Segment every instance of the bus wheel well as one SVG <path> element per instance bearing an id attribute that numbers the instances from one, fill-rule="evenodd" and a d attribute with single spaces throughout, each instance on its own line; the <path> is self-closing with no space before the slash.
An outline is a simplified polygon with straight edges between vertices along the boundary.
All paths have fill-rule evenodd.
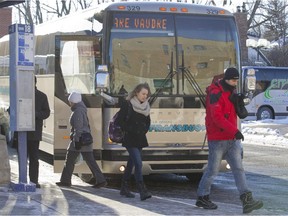
<path id="1" fill-rule="evenodd" d="M 187 173 L 185 174 L 186 178 L 187 178 L 193 183 L 199 183 L 203 175 L 203 173 Z"/>
<path id="2" fill-rule="evenodd" d="M 274 109 L 270 106 L 262 106 L 258 109 L 257 114 L 257 120 L 272 119 L 276 118 L 275 117 Z"/>

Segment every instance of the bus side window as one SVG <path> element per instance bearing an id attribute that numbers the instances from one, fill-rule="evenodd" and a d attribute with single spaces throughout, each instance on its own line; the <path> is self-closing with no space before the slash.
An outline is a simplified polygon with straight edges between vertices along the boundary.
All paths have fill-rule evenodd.
<path id="1" fill-rule="evenodd" d="M 182 108 L 183 106 L 183 99 L 180 97 L 160 97 L 158 98 L 159 100 L 159 108 Z"/>
<path id="2" fill-rule="evenodd" d="M 262 91 L 264 91 L 271 85 L 271 81 L 263 81 L 262 83 L 261 81 Z"/>
<path id="3" fill-rule="evenodd" d="M 201 108 L 201 103 L 200 101 L 195 99 L 195 97 L 183 97 L 184 103 L 184 108 Z"/>
<path id="4" fill-rule="evenodd" d="M 281 88 L 284 90 L 287 90 L 288 88 L 288 83 L 284 84 L 285 85 Z"/>
<path id="5" fill-rule="evenodd" d="M 258 95 L 260 93 L 264 92 L 270 85 L 270 81 L 257 81 L 256 84 L 256 89 L 254 93 L 254 96 Z"/>

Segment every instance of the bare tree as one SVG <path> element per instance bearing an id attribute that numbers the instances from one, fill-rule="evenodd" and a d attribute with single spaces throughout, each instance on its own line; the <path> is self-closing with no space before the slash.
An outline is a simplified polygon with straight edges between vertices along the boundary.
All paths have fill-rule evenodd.
<path id="1" fill-rule="evenodd" d="M 54 0 L 53 4 L 51 0 L 49 0 L 49 4 L 43 2 L 45 1 L 41 0 L 30 0 L 26 2 L 28 3 L 24 3 L 14 6 L 19 12 L 18 22 L 21 23 L 24 21 L 27 24 L 40 24 L 52 18 L 50 17 L 61 17 L 70 14 L 70 13 L 78 10 L 79 9 L 84 9 L 90 7 L 93 1 L 94 0 Z"/>
<path id="2" fill-rule="evenodd" d="M 279 46 L 272 49 L 269 49 L 264 52 L 267 57 L 271 63 L 275 66 L 287 66 L 287 58 L 288 48 L 286 44 L 286 38 L 288 26 L 287 16 L 285 11 L 287 10 L 287 5 L 286 0 L 268 0 L 265 4 L 260 0 L 255 1 L 247 3 L 248 9 L 248 19 L 247 23 L 248 27 L 248 31 L 253 33 L 259 37 L 267 38 L 270 41 L 279 41 Z"/>
<path id="3" fill-rule="evenodd" d="M 264 37 L 271 41 L 276 41 L 278 42 L 278 46 L 277 46 L 272 49 L 268 51 L 267 56 L 271 62 L 274 66 L 288 66 L 287 57 L 288 59 L 288 45 L 286 42 L 286 38 L 288 26 L 286 10 L 287 6 L 286 0 L 282 1 L 270 0 L 268 5 L 267 5 L 269 13 L 273 14 L 273 18 L 268 21 L 265 25 L 266 30 L 264 34 Z"/>
<path id="4" fill-rule="evenodd" d="M 268 5 L 267 3 L 267 12 L 272 15 L 271 16 L 272 18 L 267 21 L 264 26 L 265 26 L 265 30 L 264 37 L 271 41 L 278 41 L 279 46 L 285 46 L 286 43 L 285 40 L 287 33 L 288 25 L 287 18 L 287 14 L 285 13 L 287 6 L 286 1 L 284 1 L 270 0 Z"/>
<path id="5" fill-rule="evenodd" d="M 262 27 L 265 22 L 270 19 L 270 16 L 265 15 L 266 13 L 264 9 L 264 5 L 263 5 L 261 0 L 256 0 L 254 1 L 248 1 L 245 3 L 244 3 L 246 10 L 248 14 L 247 27 L 248 25 L 248 32 L 249 32 L 260 37 L 261 37 L 263 29 Z"/>
<path id="6" fill-rule="evenodd" d="M 277 40 L 277 37 L 284 38 L 284 35 L 287 35 L 287 16 L 285 12 L 287 7 L 286 0 L 269 0 L 264 3 L 260 0 L 249 1 L 248 6 L 248 19 L 247 23 L 249 32 L 253 32 L 260 37 L 264 37 L 270 40 Z"/>
<path id="7" fill-rule="evenodd" d="M 287 46 L 277 47 L 276 47 L 271 50 L 267 53 L 267 56 L 274 67 L 275 66 L 288 67 L 288 60 L 287 62 L 288 56 L 288 46 L 286 45 Z"/>
<path id="8" fill-rule="evenodd" d="M 86 2 L 88 1 L 82 0 L 77 0 L 78 4 L 80 5 L 81 9 L 85 9 L 89 7 L 91 5 Z M 99 0 L 98 3 L 99 5 Z"/>
<path id="9" fill-rule="evenodd" d="M 23 18 L 25 23 L 27 24 L 31 24 L 35 23 L 33 21 L 31 9 L 31 5 L 30 1 L 28 1 L 25 3 L 19 4 L 15 6 L 14 7 L 18 9 L 19 13 L 18 13 L 20 18 Z M 19 20 L 21 24 L 22 19 L 19 19 Z"/>
<path id="10" fill-rule="evenodd" d="M 38 0 L 36 0 L 36 15 L 35 24 L 43 23 L 43 19 L 42 12 L 40 4 L 40 1 Z"/>

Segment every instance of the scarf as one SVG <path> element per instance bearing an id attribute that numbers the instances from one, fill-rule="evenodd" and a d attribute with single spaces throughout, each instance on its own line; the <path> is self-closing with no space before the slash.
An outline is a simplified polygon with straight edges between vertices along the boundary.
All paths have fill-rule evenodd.
<path id="1" fill-rule="evenodd" d="M 147 116 L 150 114 L 150 105 L 147 99 L 145 102 L 141 103 L 140 102 L 137 98 L 136 96 L 131 99 L 130 100 L 131 103 L 133 107 L 133 110 L 136 112 L 144 115 Z"/>
<path id="2" fill-rule="evenodd" d="M 223 78 L 220 82 L 220 83 L 225 91 L 230 91 L 231 93 L 237 88 L 233 86 L 232 86 L 227 83 L 226 83 L 224 79 Z"/>

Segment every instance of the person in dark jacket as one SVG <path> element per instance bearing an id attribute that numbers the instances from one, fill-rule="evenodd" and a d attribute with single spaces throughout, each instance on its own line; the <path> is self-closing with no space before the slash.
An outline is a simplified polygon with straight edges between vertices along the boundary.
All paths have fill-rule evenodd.
<path id="1" fill-rule="evenodd" d="M 64 166 L 60 180 L 60 182 L 55 182 L 59 186 L 64 186 L 69 187 L 72 185 L 71 180 L 75 165 L 76 160 L 80 153 L 87 164 L 96 180 L 94 188 L 99 188 L 107 186 L 107 182 L 104 176 L 96 162 L 93 153 L 93 144 L 84 146 L 81 146 L 80 139 L 82 132 L 90 132 L 91 134 L 87 113 L 87 109 L 85 105 L 82 100 L 81 94 L 77 92 L 73 92 L 69 95 L 68 100 L 70 103 L 72 112 L 70 118 L 71 131 L 70 136 L 71 140 L 68 147 Z"/>
<path id="2" fill-rule="evenodd" d="M 142 201 L 152 197 L 151 193 L 147 190 L 145 185 L 143 181 L 142 170 L 142 148 L 147 147 L 148 143 L 146 136 L 150 126 L 150 104 L 148 103 L 148 99 L 151 94 L 149 86 L 147 83 L 142 83 L 137 85 L 133 91 L 128 95 L 126 102 L 122 103 L 119 114 L 119 123 L 122 129 L 125 133 L 123 140 L 122 146 L 126 148 L 129 154 L 129 156 L 122 180 L 120 194 L 127 197 L 132 198 L 136 196 L 130 192 L 129 185 L 128 183 L 132 173 L 133 168 L 135 167 L 134 176 L 136 181 L 137 187 L 140 193 L 140 198 Z"/>
<path id="3" fill-rule="evenodd" d="M 196 202 L 196 206 L 206 209 L 217 209 L 217 205 L 211 201 L 209 197 L 210 193 L 211 185 L 213 183 L 214 177 L 218 174 L 220 165 L 222 159 L 226 159 L 230 166 L 234 177 L 237 188 L 238 189 L 243 206 L 243 213 L 248 213 L 254 210 L 261 208 L 263 205 L 262 201 L 257 201 L 253 199 L 251 191 L 248 188 L 242 162 L 242 148 L 240 140 L 244 141 L 244 137 L 237 127 L 237 116 L 234 105 L 231 99 L 236 90 L 237 83 L 239 78 L 239 71 L 235 68 L 228 68 L 225 72 L 224 78 L 213 82 L 206 90 L 207 95 L 206 100 L 206 114 L 205 123 L 206 127 L 209 151 L 208 161 L 208 165 L 199 184 L 197 192 L 198 198 Z"/>
<path id="4" fill-rule="evenodd" d="M 30 182 L 31 182 L 35 183 L 37 188 L 40 188 L 40 185 L 38 181 L 39 173 L 39 144 L 42 139 L 43 124 L 43 120 L 48 118 L 50 115 L 50 109 L 47 96 L 46 94 L 38 90 L 36 86 L 37 82 L 37 78 L 35 76 L 35 131 L 28 131 L 27 134 L 27 150 L 29 161 L 29 174 Z"/>
<path id="5" fill-rule="evenodd" d="M 47 119 L 50 115 L 50 109 L 47 96 L 46 94 L 38 90 L 36 86 L 37 82 L 37 79 L 35 75 L 35 130 L 33 131 L 28 131 L 27 134 L 27 154 L 29 161 L 29 176 L 30 182 L 34 183 L 36 185 L 36 189 L 41 187 L 38 181 L 39 175 L 39 145 L 42 138 L 43 124 L 43 120 Z M 11 142 L 12 142 L 12 147 L 17 149 L 18 151 L 18 134 L 16 130 L 13 134 Z M 10 106 L 7 110 L 7 111 L 10 115 Z"/>

